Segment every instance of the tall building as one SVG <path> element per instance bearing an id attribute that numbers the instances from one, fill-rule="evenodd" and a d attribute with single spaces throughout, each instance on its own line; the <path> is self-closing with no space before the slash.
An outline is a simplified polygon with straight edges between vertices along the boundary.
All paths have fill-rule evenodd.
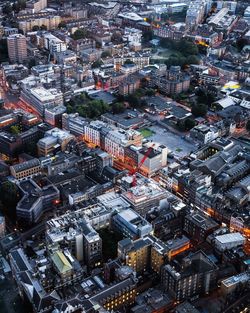
<path id="1" fill-rule="evenodd" d="M 7 39 L 8 53 L 10 61 L 14 63 L 14 62 L 21 63 L 27 60 L 27 45 L 26 38 L 24 35 L 20 34 L 12 34 L 14 35 L 10 35 Z"/>
<path id="2" fill-rule="evenodd" d="M 208 294 L 211 289 L 215 286 L 217 274 L 217 266 L 209 259 L 205 253 L 201 251 L 198 251 L 192 255 L 187 257 L 182 260 L 182 264 L 175 264 L 175 266 L 171 266 L 170 264 L 165 265 L 162 270 L 162 282 L 165 289 L 167 291 L 173 296 L 175 300 L 180 301 L 192 297 L 196 295 L 204 294 Z"/>
<path id="3" fill-rule="evenodd" d="M 0 238 L 4 236 L 5 235 L 6 227 L 5 221 L 5 217 L 0 214 Z"/>

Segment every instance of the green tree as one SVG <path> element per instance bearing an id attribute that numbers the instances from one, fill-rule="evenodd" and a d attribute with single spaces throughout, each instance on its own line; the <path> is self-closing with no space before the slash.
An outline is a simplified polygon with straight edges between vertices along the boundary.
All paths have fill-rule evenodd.
<path id="1" fill-rule="evenodd" d="M 126 64 L 134 64 L 134 62 L 130 59 L 125 59 L 127 60 L 123 63 Z"/>
<path id="2" fill-rule="evenodd" d="M 20 196 L 18 187 L 14 183 L 7 181 L 5 182 L 3 182 L 0 188 L 0 200 L 3 204 L 6 209 L 6 213 L 10 216 L 15 216 L 15 209 L 17 204 L 20 199 Z"/>
<path id="3" fill-rule="evenodd" d="M 187 130 L 187 131 L 193 128 L 195 125 L 196 124 L 194 120 L 190 118 L 187 118 L 184 123 L 185 130 Z"/>
<path id="4" fill-rule="evenodd" d="M 111 55 L 110 51 L 103 51 L 101 55 L 101 58 L 111 57 Z"/>
<path id="5" fill-rule="evenodd" d="M 66 107 L 67 113 L 70 114 L 74 112 L 73 108 L 69 103 Z"/>
<path id="6" fill-rule="evenodd" d="M 19 134 L 21 131 L 20 126 L 16 125 L 14 125 L 10 127 L 10 132 L 15 135 Z"/>
<path id="7" fill-rule="evenodd" d="M 250 131 L 250 119 L 249 119 L 246 124 L 246 129 L 249 133 Z"/>
<path id="8" fill-rule="evenodd" d="M 0 42 L 0 62 L 3 62 L 8 60 L 8 52 L 7 43 L 7 39 L 1 39 Z"/>
<path id="9" fill-rule="evenodd" d="M 207 105 L 203 104 L 196 104 L 192 106 L 192 111 L 191 111 L 194 116 L 197 117 L 202 117 L 206 115 L 207 113 L 207 109 L 208 111 Z"/>
<path id="10" fill-rule="evenodd" d="M 75 40 L 83 39 L 87 37 L 88 36 L 88 32 L 87 30 L 83 28 L 80 28 L 78 29 L 73 33 L 72 38 Z"/>
<path id="11" fill-rule="evenodd" d="M 47 30 L 47 26 L 43 24 L 42 24 L 40 28 L 40 30 L 46 31 Z"/>
<path id="12" fill-rule="evenodd" d="M 38 31 L 40 29 L 38 25 L 34 25 L 32 28 L 32 31 Z"/>
<path id="13" fill-rule="evenodd" d="M 143 32 L 143 37 L 142 37 L 144 42 L 148 42 L 152 40 L 153 38 L 153 33 L 154 35 L 153 30 L 148 30 Z"/>
<path id="14" fill-rule="evenodd" d="M 58 24 L 58 28 L 66 28 L 67 24 L 66 26 L 66 22 L 63 21 Z"/>
<path id="15" fill-rule="evenodd" d="M 140 102 L 138 97 L 134 95 L 128 95 L 126 98 L 126 99 L 132 108 L 133 107 L 138 107 L 140 106 Z"/>
<path id="16" fill-rule="evenodd" d="M 197 89 L 196 93 L 197 97 L 197 101 L 198 103 L 202 103 L 208 106 L 208 107 L 212 105 L 211 104 L 215 102 L 215 95 L 213 90 L 209 88 L 206 87 L 204 88 L 201 87 Z"/>
<path id="17" fill-rule="evenodd" d="M 248 44 L 248 40 L 244 38 L 240 38 L 236 41 L 236 45 L 239 51 L 241 51 L 244 47 L 244 46 Z"/>
<path id="18" fill-rule="evenodd" d="M 147 89 L 145 93 L 147 97 L 148 96 L 150 97 L 153 96 L 154 96 L 156 92 L 155 91 L 154 89 Z"/>
<path id="19" fill-rule="evenodd" d="M 2 10 L 3 14 L 8 15 L 12 13 L 12 5 L 8 2 L 3 6 Z"/>
<path id="20" fill-rule="evenodd" d="M 120 102 L 117 102 L 112 105 L 112 110 L 114 114 L 116 114 L 123 113 L 125 110 L 124 104 Z"/>
<path id="21" fill-rule="evenodd" d="M 92 68 L 98 68 L 104 63 L 100 60 L 97 60 L 92 63 Z"/>

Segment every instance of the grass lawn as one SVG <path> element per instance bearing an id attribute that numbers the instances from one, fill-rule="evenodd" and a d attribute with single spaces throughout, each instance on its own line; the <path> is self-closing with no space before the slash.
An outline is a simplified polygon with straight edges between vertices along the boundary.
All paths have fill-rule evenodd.
<path id="1" fill-rule="evenodd" d="M 144 129 L 140 129 L 139 131 L 142 135 L 145 139 L 146 138 L 151 136 L 155 133 L 153 131 L 147 128 L 142 128 Z"/>

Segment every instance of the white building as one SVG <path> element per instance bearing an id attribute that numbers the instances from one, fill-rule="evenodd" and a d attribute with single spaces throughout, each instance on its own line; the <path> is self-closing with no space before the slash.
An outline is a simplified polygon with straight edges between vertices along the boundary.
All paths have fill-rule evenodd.
<path id="1" fill-rule="evenodd" d="M 125 28 L 125 32 L 123 38 L 125 40 L 126 40 L 131 48 L 137 51 L 140 50 L 141 50 L 141 46 L 142 32 L 141 30 L 133 28 L 129 28 L 127 27 Z"/>
<path id="2" fill-rule="evenodd" d="M 49 89 L 45 89 L 43 86 L 30 88 L 29 84 L 26 85 L 23 85 L 22 88 L 20 99 L 32 107 L 42 116 L 44 116 L 45 110 L 46 108 L 50 107 L 54 107 L 59 105 L 63 105 L 63 96 L 62 92 L 57 90 L 53 88 Z"/>
<path id="3" fill-rule="evenodd" d="M 186 25 L 187 29 L 192 30 L 194 29 L 203 21 L 206 10 L 206 0 L 194 0 L 196 1 L 191 1 L 187 11 L 186 18 Z"/>
<path id="4" fill-rule="evenodd" d="M 243 236 L 239 233 L 231 233 L 227 234 L 221 235 L 215 237 L 215 244 L 216 248 L 220 251 L 224 251 L 230 249 L 240 246 L 244 245 L 245 241 L 245 237 Z"/>
<path id="5" fill-rule="evenodd" d="M 103 122 L 99 121 L 91 121 L 90 123 L 84 126 L 84 137 L 85 141 L 99 147 L 101 146 L 101 131 L 103 127 L 107 127 L 107 124 Z"/>
<path id="6" fill-rule="evenodd" d="M 60 39 L 50 33 L 45 33 L 43 37 L 44 37 L 44 47 L 48 50 L 49 50 L 51 54 L 57 53 L 61 52 L 66 51 L 67 47 L 66 48 L 66 43 Z"/>

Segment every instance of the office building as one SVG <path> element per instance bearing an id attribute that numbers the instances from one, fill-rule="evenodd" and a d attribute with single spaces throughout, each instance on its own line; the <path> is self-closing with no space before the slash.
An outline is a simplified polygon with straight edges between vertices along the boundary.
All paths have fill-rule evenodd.
<path id="1" fill-rule="evenodd" d="M 6 229 L 5 218 L 4 216 L 0 214 L 0 238 L 1 238 L 5 236 Z"/>
<path id="2" fill-rule="evenodd" d="M 26 61 L 28 57 L 27 52 L 27 45 L 26 38 L 24 35 L 20 34 L 12 34 L 14 35 L 10 35 L 7 39 L 8 53 L 10 61 L 10 62 L 15 63 L 22 63 Z"/>
<path id="3" fill-rule="evenodd" d="M 67 246 L 70 252 L 74 255 L 77 260 L 85 263 L 90 269 L 95 267 L 100 266 L 102 258 L 102 240 L 99 235 L 89 223 L 85 219 L 84 210 L 79 209 L 79 210 L 65 214 L 60 217 L 52 219 L 47 222 L 47 226 L 46 237 L 48 243 L 53 244 L 58 244 L 62 246 L 62 247 Z"/>
<path id="4" fill-rule="evenodd" d="M 232 276 L 221 281 L 221 289 L 223 294 L 226 295 L 231 294 L 235 291 L 237 287 L 241 287 L 241 288 L 248 283 L 250 279 L 250 274 L 247 272 L 245 272 L 240 274 Z"/>
<path id="5" fill-rule="evenodd" d="M 216 248 L 220 251 L 223 251 L 241 246 L 243 246 L 246 240 L 244 236 L 243 236 L 239 233 L 228 233 L 230 234 L 226 234 L 220 235 L 215 237 L 215 244 Z"/>
<path id="6" fill-rule="evenodd" d="M 116 231 L 120 232 L 124 237 L 126 237 L 130 238 L 134 240 L 149 234 L 152 232 L 152 225 L 149 223 L 143 218 L 138 214 L 132 210 L 128 208 L 128 209 L 120 211 L 112 217 L 112 225 Z"/>
<path id="7" fill-rule="evenodd" d="M 150 258 L 151 242 L 142 238 L 135 241 L 130 241 L 132 240 L 127 238 L 118 242 L 118 257 L 126 261 L 126 265 L 130 266 L 136 273 L 138 273 L 142 274 L 148 270 L 150 265 Z"/>
<path id="8" fill-rule="evenodd" d="M 64 105 L 60 105 L 58 106 L 45 108 L 44 117 L 45 122 L 46 122 L 55 127 L 61 127 L 62 125 L 62 115 L 66 112 L 66 108 Z"/>
<path id="9" fill-rule="evenodd" d="M 146 179 L 145 177 L 137 175 L 137 186 L 129 187 L 126 191 L 122 193 L 122 197 L 126 200 L 137 213 L 144 217 L 152 207 L 158 206 L 161 200 L 167 197 L 167 195 L 164 189 L 163 189 L 156 183 L 150 179 Z M 122 183 L 131 186 L 133 178 L 132 176 L 122 178 Z"/>
<path id="10" fill-rule="evenodd" d="M 217 274 L 217 266 L 201 251 L 199 251 L 183 259 L 181 264 L 173 266 L 168 264 L 163 267 L 161 276 L 163 285 L 165 289 L 175 300 L 180 301 L 192 297 L 196 295 L 208 294 L 215 286 Z"/>
<path id="11" fill-rule="evenodd" d="M 37 159 L 31 159 L 31 160 L 24 162 L 23 163 L 14 165 L 10 167 L 10 171 L 12 176 L 18 180 L 20 180 L 24 178 L 30 177 L 41 172 L 41 168 L 40 161 Z"/>
<path id="12" fill-rule="evenodd" d="M 204 241 L 205 241 L 206 237 L 219 228 L 219 224 L 215 222 L 212 218 L 202 213 L 194 212 L 196 213 L 189 214 L 185 216 L 184 226 L 184 230 L 191 238 L 194 242 L 198 243 Z"/>
<path id="13" fill-rule="evenodd" d="M 84 136 L 84 132 L 85 124 L 87 124 L 87 120 L 79 115 L 78 113 L 74 113 L 70 114 L 64 113 L 62 116 L 62 128 L 68 131 L 74 135 L 77 136 Z"/>
<path id="14" fill-rule="evenodd" d="M 178 66 L 171 66 L 169 70 L 168 69 L 164 75 L 156 75 L 156 73 L 151 74 L 151 78 L 150 85 L 153 87 L 157 87 L 162 93 L 171 95 L 176 94 L 178 94 L 184 92 L 188 90 L 190 86 L 190 76 L 180 70 L 182 69 Z"/>
<path id="15" fill-rule="evenodd" d="M 61 151 L 65 151 L 68 144 L 72 139 L 73 141 L 75 137 L 68 132 L 69 131 L 62 130 L 58 128 L 53 128 L 53 129 L 46 131 L 44 138 L 40 139 L 37 144 L 39 157 L 40 156 L 47 156 L 56 152 Z"/>
<path id="16" fill-rule="evenodd" d="M 39 87 L 33 87 L 33 88 L 28 85 L 23 85 L 20 98 L 23 101 L 33 108 L 36 112 L 38 112 L 40 116 L 44 117 L 46 107 L 47 108 L 56 107 L 56 106 L 63 105 L 63 97 L 62 93 L 54 88 L 47 89 L 41 86 Z"/>
<path id="17" fill-rule="evenodd" d="M 22 222 L 29 224 L 37 223 L 41 217 L 46 209 L 52 208 L 53 204 L 59 201 L 59 191 L 54 185 L 50 185 L 43 187 L 38 186 L 30 177 L 29 179 L 25 180 L 19 182 L 18 185 L 21 191 L 22 196 L 20 201 L 17 204 L 16 209 L 17 219 Z"/>

